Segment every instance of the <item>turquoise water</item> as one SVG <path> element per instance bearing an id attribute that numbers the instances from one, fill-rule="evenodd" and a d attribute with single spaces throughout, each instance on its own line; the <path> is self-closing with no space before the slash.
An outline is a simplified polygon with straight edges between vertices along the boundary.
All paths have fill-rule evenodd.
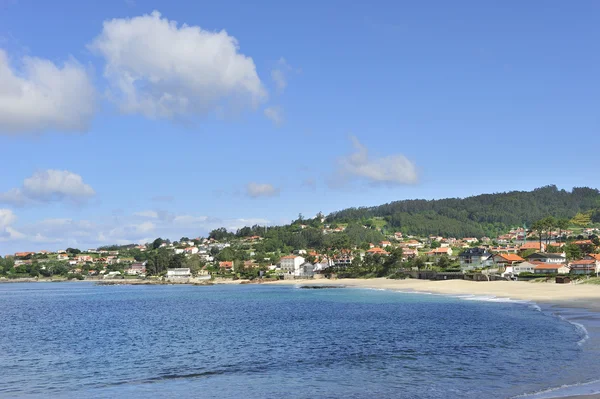
<path id="1" fill-rule="evenodd" d="M 595 379 L 600 360 L 585 341 L 585 330 L 532 305 L 468 300 L 440 296 L 347 288 L 311 290 L 279 286 L 98 286 L 88 283 L 0 284 L 0 397 L 111 398 L 115 397 L 290 398 L 506 398 L 565 384 L 574 384 Z"/>

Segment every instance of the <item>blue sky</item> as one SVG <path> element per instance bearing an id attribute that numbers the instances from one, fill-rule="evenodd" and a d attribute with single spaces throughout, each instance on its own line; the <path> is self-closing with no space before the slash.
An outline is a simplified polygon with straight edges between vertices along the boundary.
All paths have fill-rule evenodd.
<path id="1" fill-rule="evenodd" d="M 598 20 L 600 5 L 595 1 L 436 1 L 414 2 L 377 1 L 361 4 L 342 2 L 221 1 L 217 2 L 113 0 L 103 2 L 0 0 L 0 254 L 21 250 L 56 249 L 69 246 L 87 247 L 148 240 L 158 237 L 200 236 L 220 224 L 232 229 L 251 223 L 285 224 L 300 213 L 310 216 L 351 206 L 374 205 L 406 198 L 440 198 L 532 188 L 550 184 L 569 189 L 576 185 L 598 187 L 596 149 L 600 143 Z"/>

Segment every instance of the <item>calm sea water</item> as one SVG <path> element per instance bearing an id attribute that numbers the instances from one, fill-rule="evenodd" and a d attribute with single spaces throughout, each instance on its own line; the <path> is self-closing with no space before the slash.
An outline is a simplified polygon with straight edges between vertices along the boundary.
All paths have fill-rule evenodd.
<path id="1" fill-rule="evenodd" d="M 0 397 L 129 398 L 165 397 L 230 398 L 505 398 L 564 384 L 570 384 L 595 379 L 600 359 L 581 342 L 585 331 L 568 322 L 524 304 L 472 301 L 440 296 L 357 289 L 333 289 L 311 290 L 279 286 L 98 286 L 88 283 L 0 284 Z"/>

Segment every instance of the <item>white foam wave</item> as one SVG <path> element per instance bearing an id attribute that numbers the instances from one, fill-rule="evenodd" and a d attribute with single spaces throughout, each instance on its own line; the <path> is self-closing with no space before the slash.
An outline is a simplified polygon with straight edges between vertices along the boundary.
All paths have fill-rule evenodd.
<path id="1" fill-rule="evenodd" d="M 588 382 L 570 385 L 564 385 L 547 389 L 542 391 L 515 396 L 514 398 L 541 399 L 548 399 L 561 398 L 569 396 L 592 395 L 600 394 L 600 380 L 597 380 Z"/>
<path id="2" fill-rule="evenodd" d="M 572 321 L 568 319 L 561 315 L 557 315 L 560 319 L 574 325 L 579 332 L 582 337 L 577 343 L 580 346 L 584 344 L 590 337 L 588 331 L 584 325 L 580 323 Z"/>

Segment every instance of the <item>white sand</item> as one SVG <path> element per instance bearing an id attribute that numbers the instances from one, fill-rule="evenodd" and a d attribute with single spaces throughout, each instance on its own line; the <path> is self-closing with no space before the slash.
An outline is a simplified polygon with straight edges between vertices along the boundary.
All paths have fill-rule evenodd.
<path id="1" fill-rule="evenodd" d="M 394 280 L 382 278 L 376 279 L 349 279 L 327 280 L 286 280 L 274 282 L 267 284 L 342 285 L 352 287 L 370 288 L 437 293 L 453 295 L 466 295 L 489 296 L 560 304 L 564 306 L 581 307 L 600 312 L 600 285 L 572 284 L 538 283 L 507 281 L 477 282 L 461 280 L 436 281 L 411 279 L 401 280 Z"/>

